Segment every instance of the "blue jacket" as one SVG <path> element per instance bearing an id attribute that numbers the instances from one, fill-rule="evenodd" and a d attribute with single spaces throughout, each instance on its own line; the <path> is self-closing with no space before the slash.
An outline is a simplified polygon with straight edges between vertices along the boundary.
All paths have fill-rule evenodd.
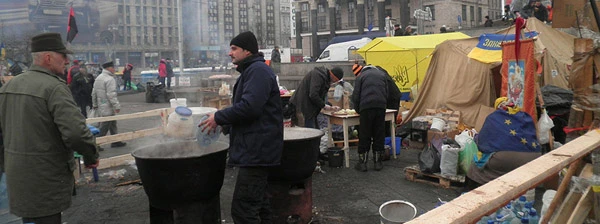
<path id="1" fill-rule="evenodd" d="M 232 106 L 221 110 L 215 113 L 215 121 L 220 125 L 231 125 L 230 136 L 229 165 L 244 167 L 253 166 L 275 166 L 280 164 L 283 147 L 283 124 L 282 105 L 278 86 L 275 75 L 269 66 L 264 63 L 264 58 L 257 56 L 250 56 L 243 61 L 238 65 L 237 69 L 241 74 L 235 84 L 233 92 Z"/>

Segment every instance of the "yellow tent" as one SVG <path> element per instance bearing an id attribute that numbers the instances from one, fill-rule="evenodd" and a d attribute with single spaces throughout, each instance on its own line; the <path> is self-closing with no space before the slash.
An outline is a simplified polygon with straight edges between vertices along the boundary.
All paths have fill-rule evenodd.
<path id="1" fill-rule="evenodd" d="M 377 38 L 361 48 L 357 52 L 365 59 L 366 63 L 380 66 L 387 70 L 394 79 L 402 92 L 410 92 L 412 85 L 420 85 L 424 78 L 430 62 L 430 56 L 436 46 L 446 40 L 457 39 L 462 39 L 469 38 L 469 36 L 459 32 L 454 32 L 450 33 L 425 35 L 409 36 L 387 37 Z"/>

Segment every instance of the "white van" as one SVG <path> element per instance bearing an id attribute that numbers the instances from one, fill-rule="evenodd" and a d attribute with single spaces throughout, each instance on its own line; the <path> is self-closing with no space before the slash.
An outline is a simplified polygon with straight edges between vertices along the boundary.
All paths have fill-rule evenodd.
<path id="1" fill-rule="evenodd" d="M 322 53 L 317 60 L 317 62 L 342 61 L 348 61 L 350 58 L 350 52 L 357 50 L 365 45 L 370 42 L 372 39 L 365 37 L 361 39 L 344 42 L 329 45 Z"/>

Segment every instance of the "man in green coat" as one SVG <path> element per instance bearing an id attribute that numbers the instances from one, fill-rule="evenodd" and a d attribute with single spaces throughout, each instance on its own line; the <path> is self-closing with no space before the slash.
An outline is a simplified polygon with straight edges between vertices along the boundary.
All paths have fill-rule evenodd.
<path id="1" fill-rule="evenodd" d="M 82 155 L 87 168 L 98 167 L 98 155 L 94 138 L 86 126 L 84 117 L 80 112 L 66 83 L 58 75 L 63 73 L 69 61 L 67 55 L 73 53 L 63 45 L 61 36 L 57 33 L 44 33 L 31 38 L 31 48 L 33 64 L 28 71 L 17 76 L 0 88 L 0 124 L 4 139 L 4 149 L 0 152 L 5 158 L 0 157 L 0 166 L 6 174 L 9 199 L 10 212 L 23 218 L 24 223 L 61 224 L 61 212 L 70 207 L 74 181 L 73 172 L 75 168 L 74 151 Z"/>

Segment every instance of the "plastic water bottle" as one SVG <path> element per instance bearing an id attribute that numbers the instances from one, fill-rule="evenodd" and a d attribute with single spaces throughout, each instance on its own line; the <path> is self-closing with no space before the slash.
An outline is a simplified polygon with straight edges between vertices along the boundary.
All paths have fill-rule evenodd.
<path id="1" fill-rule="evenodd" d="M 528 217 L 522 217 L 521 220 L 521 224 L 529 224 L 529 220 Z"/>
<path id="2" fill-rule="evenodd" d="M 217 126 L 216 130 L 210 131 L 210 132 L 207 130 L 203 131 L 201 130 L 205 127 L 200 125 L 197 129 L 196 136 L 197 143 L 201 146 L 202 146 L 206 147 L 217 141 L 218 141 L 222 129 L 221 126 Z M 206 115 L 202 117 L 201 122 L 207 119 L 209 115 Z"/>
<path id="3" fill-rule="evenodd" d="M 475 224 L 495 224 L 495 215 L 491 214 L 493 215 L 488 216 L 484 216 Z"/>
<path id="4" fill-rule="evenodd" d="M 504 223 L 510 223 L 510 222 L 515 216 L 512 210 L 512 207 L 510 203 L 508 203 L 508 204 L 497 211 L 497 214 L 502 214 L 500 215 L 504 216 Z"/>
<path id="5" fill-rule="evenodd" d="M 523 217 L 527 217 L 528 216 L 521 211 L 520 211 L 516 213 L 515 214 L 515 218 L 512 219 L 510 223 L 511 224 L 521 224 L 522 220 Z"/>
<path id="6" fill-rule="evenodd" d="M 518 212 L 522 211 L 525 205 L 526 201 L 526 197 L 524 196 L 520 196 L 519 199 L 514 202 L 513 203 L 512 208 L 514 213 L 516 214 Z"/>
<path id="7" fill-rule="evenodd" d="M 537 212 L 535 208 L 531 208 L 530 212 L 529 213 L 529 224 L 538 224 L 539 222 L 540 217 L 537 214 Z"/>

